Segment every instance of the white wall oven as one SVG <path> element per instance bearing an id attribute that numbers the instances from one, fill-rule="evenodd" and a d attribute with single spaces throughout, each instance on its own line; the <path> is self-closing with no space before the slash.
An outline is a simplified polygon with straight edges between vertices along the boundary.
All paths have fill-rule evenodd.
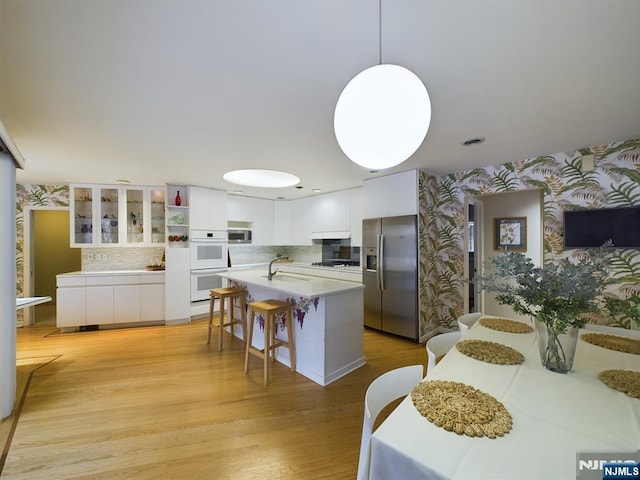
<path id="1" fill-rule="evenodd" d="M 223 278 L 216 274 L 226 272 L 226 268 L 220 269 L 191 270 L 191 301 L 196 302 L 208 300 L 210 299 L 210 289 L 221 288 L 223 285 Z"/>
<path id="2" fill-rule="evenodd" d="M 190 246 L 191 254 L 191 270 L 200 270 L 207 269 L 226 268 L 228 259 L 227 248 L 227 233 L 224 231 L 215 231 L 191 230 L 190 235 L 191 242 Z"/>

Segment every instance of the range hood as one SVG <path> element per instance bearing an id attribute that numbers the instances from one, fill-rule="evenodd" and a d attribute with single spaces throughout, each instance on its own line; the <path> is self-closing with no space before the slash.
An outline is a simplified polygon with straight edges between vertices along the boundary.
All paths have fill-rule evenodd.
<path id="1" fill-rule="evenodd" d="M 311 240 L 337 239 L 348 239 L 352 236 L 350 231 L 326 231 L 322 232 L 311 232 Z"/>

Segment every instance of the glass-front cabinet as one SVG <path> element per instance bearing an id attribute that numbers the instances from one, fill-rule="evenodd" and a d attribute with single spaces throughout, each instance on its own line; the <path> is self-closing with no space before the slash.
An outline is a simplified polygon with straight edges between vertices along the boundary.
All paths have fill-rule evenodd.
<path id="1" fill-rule="evenodd" d="M 165 188 L 161 187 L 151 187 L 150 191 L 151 207 L 151 243 L 158 244 L 165 244 Z"/>
<path id="2" fill-rule="evenodd" d="M 136 188 L 125 188 L 127 219 L 127 243 L 132 244 L 144 243 L 144 204 L 143 200 L 144 194 L 143 190 Z"/>
<path id="3" fill-rule="evenodd" d="M 165 237 L 164 227 L 165 223 L 165 187 L 129 186 L 125 187 L 114 185 L 70 185 L 71 209 L 72 220 L 71 247 L 108 246 L 141 246 L 164 243 Z"/>
<path id="4" fill-rule="evenodd" d="M 94 202 L 98 205 L 100 224 L 100 243 L 104 245 L 109 244 L 120 244 L 119 233 L 119 190 L 117 187 L 113 188 L 98 187 L 99 202 Z"/>
<path id="5" fill-rule="evenodd" d="M 72 246 L 84 246 L 93 244 L 93 195 L 94 189 L 91 187 L 71 187 L 70 195 L 71 199 L 70 203 L 73 215 L 72 216 L 73 220 L 70 223 L 72 229 L 71 234 L 71 242 Z"/>

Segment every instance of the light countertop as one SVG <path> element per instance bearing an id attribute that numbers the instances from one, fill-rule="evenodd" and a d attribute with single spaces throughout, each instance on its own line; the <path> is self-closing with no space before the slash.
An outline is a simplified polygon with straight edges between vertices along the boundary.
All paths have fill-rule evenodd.
<path id="1" fill-rule="evenodd" d="M 342 266 L 338 267 L 315 265 L 311 263 L 297 262 L 293 262 L 278 262 L 274 264 L 279 268 L 285 269 L 288 267 L 301 267 L 305 268 L 339 272 L 340 271 L 356 273 L 362 273 L 362 266 Z M 231 269 L 239 269 L 243 270 L 261 268 L 267 268 L 268 262 L 262 263 L 232 265 Z"/>
<path id="2" fill-rule="evenodd" d="M 302 296 L 325 296 L 364 288 L 362 284 L 352 282 L 295 273 L 278 272 L 271 280 L 267 280 L 267 271 L 264 267 L 259 269 L 241 270 L 231 270 L 217 275 L 225 278 L 243 283 L 269 288 L 290 294 Z"/>
<path id="3" fill-rule="evenodd" d="M 56 275 L 59 276 L 90 276 L 103 275 L 107 276 L 112 275 L 138 275 L 142 274 L 149 275 L 154 275 L 163 274 L 166 272 L 163 270 L 157 271 L 153 271 L 142 269 L 136 270 L 119 270 L 97 271 L 81 271 L 69 272 Z"/>

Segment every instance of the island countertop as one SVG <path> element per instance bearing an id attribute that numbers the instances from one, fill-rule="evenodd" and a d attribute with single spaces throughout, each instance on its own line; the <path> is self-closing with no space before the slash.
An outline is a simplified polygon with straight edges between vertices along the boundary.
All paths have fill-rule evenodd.
<path id="1" fill-rule="evenodd" d="M 318 296 L 325 296 L 355 290 L 360 290 L 364 288 L 362 284 L 310 275 L 283 272 L 279 272 L 272 277 L 272 281 L 267 279 L 267 271 L 264 267 L 260 269 L 256 269 L 221 272 L 218 276 L 243 283 L 274 289 L 285 293 L 307 297 Z"/>

